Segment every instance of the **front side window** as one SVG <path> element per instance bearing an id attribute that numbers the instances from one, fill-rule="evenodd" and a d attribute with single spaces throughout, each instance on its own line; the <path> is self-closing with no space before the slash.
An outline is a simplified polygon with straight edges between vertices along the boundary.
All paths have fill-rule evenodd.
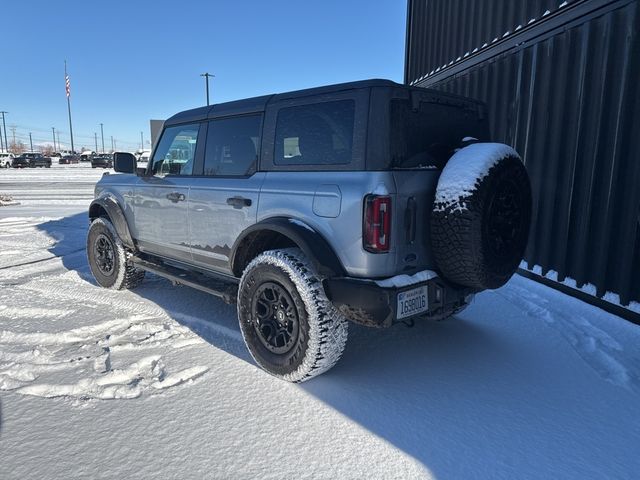
<path id="1" fill-rule="evenodd" d="M 181 126 L 169 127 L 164 130 L 163 134 L 154 154 L 152 166 L 152 174 L 160 176 L 169 175 L 191 175 L 193 170 L 199 126 L 199 124 L 191 124 Z"/>
<path id="2" fill-rule="evenodd" d="M 355 109 L 355 100 L 343 100 L 283 108 L 278 113 L 276 125 L 275 165 L 329 165 L 350 164 L 352 157 Z"/>
<path id="3" fill-rule="evenodd" d="M 209 121 L 205 158 L 204 175 L 211 176 L 244 176 L 252 174 L 256 169 L 260 140 L 261 115 L 250 115 L 239 117 L 215 120 Z"/>

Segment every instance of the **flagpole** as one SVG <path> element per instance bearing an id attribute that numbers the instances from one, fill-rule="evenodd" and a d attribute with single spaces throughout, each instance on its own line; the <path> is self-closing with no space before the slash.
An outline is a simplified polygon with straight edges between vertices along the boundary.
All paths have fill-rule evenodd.
<path id="1" fill-rule="evenodd" d="M 64 61 L 65 69 L 65 84 L 66 92 L 68 107 L 68 112 L 70 132 L 71 144 L 71 150 L 73 154 L 75 152 L 73 138 L 72 121 L 71 117 L 70 100 L 70 89 L 67 85 L 68 78 L 67 73 L 67 69 L 66 60 Z"/>

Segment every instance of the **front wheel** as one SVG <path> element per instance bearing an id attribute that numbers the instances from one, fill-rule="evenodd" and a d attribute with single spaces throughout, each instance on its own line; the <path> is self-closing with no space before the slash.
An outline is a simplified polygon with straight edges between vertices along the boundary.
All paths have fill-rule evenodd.
<path id="1" fill-rule="evenodd" d="M 87 254 L 89 266 L 96 281 L 100 286 L 117 290 L 133 288 L 139 284 L 144 277 L 145 272 L 136 268 L 128 259 L 128 255 L 110 220 L 101 217 L 93 221 L 90 226 L 87 237 Z"/>
<path id="2" fill-rule="evenodd" d="M 321 279 L 309 261 L 298 248 L 264 251 L 247 266 L 242 276 L 238 293 L 238 316 L 243 338 L 254 360 L 267 372 L 283 380 L 299 383 L 325 372 L 336 364 L 345 348 L 348 332 L 346 319 L 337 311 L 326 296 Z"/>

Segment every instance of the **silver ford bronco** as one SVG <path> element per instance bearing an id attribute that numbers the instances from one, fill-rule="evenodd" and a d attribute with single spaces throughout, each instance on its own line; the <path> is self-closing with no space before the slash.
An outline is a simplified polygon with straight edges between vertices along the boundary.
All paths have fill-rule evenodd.
<path id="1" fill-rule="evenodd" d="M 104 175 L 95 187 L 95 198 L 90 207 L 87 252 L 90 267 L 98 285 L 112 289 L 135 288 L 147 271 L 237 303 L 240 329 L 251 355 L 264 370 L 287 381 L 301 382 L 328 370 L 337 362 L 346 345 L 348 321 L 380 328 L 421 318 L 441 319 L 463 310 L 477 292 L 502 286 L 516 271 L 527 243 L 532 203 L 528 175 L 518 154 L 505 144 L 489 143 L 488 116 L 483 103 L 453 95 L 376 79 L 240 100 L 181 112 L 167 120 L 146 168 L 139 168 L 131 153 L 115 153 L 115 175 Z"/>

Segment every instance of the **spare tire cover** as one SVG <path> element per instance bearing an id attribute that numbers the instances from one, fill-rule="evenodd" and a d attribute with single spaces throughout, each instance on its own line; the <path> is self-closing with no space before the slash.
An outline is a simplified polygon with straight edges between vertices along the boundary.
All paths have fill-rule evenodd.
<path id="1" fill-rule="evenodd" d="M 528 239 L 532 204 L 530 181 L 525 167 L 516 151 L 507 145 L 495 143 L 475 143 L 459 150 L 449 159 L 439 179 L 430 221 L 430 239 L 436 265 L 444 278 L 459 285 L 477 289 L 495 289 L 505 284 L 515 272 L 524 254 Z"/>

